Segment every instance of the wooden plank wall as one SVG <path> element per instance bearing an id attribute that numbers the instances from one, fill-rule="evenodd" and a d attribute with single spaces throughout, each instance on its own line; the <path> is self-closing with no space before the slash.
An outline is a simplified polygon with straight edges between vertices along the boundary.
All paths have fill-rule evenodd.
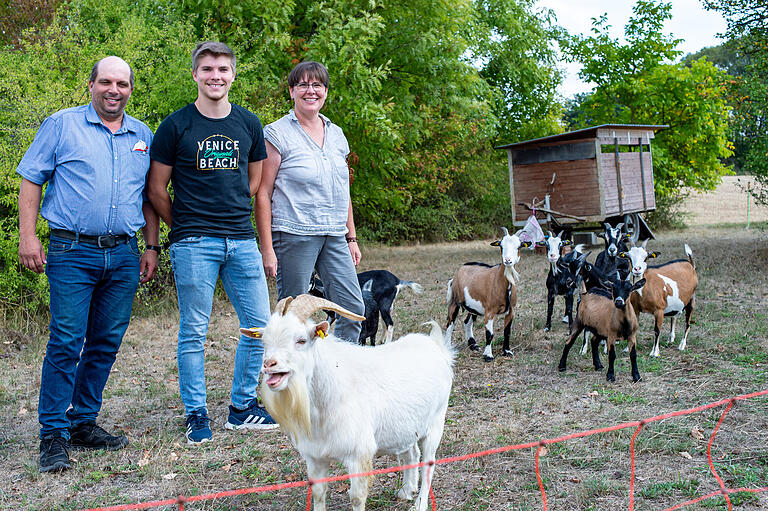
<path id="1" fill-rule="evenodd" d="M 550 198 L 550 209 L 578 216 L 601 216 L 596 159 L 585 160 L 565 161 L 518 165 L 513 166 L 514 180 L 514 216 L 516 221 L 524 220 L 530 216 L 531 212 L 516 203 L 521 202 L 529 203 L 535 198 L 542 200 L 549 191 L 552 174 L 556 173 L 554 191 Z"/>
<path id="2" fill-rule="evenodd" d="M 642 186 L 640 171 L 640 152 L 625 152 L 619 153 L 621 169 L 621 182 L 623 190 L 622 201 L 623 213 L 637 212 L 655 209 L 655 201 L 653 177 L 650 154 L 644 150 L 643 155 L 643 165 L 645 177 L 646 203 L 645 208 L 643 203 Z M 619 207 L 617 188 L 616 165 L 615 153 L 602 153 L 601 157 L 602 169 L 602 179 L 605 197 L 605 217 L 621 214 Z"/>

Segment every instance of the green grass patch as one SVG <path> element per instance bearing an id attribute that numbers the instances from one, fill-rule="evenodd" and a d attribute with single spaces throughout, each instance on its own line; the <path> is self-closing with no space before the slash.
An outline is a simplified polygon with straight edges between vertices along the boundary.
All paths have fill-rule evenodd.
<path id="1" fill-rule="evenodd" d="M 693 498 L 697 495 L 698 489 L 701 483 L 696 479 L 690 479 L 678 478 L 677 480 L 669 482 L 650 483 L 639 491 L 639 495 L 644 498 L 649 499 L 656 499 L 662 497 L 684 496 L 689 499 Z"/>

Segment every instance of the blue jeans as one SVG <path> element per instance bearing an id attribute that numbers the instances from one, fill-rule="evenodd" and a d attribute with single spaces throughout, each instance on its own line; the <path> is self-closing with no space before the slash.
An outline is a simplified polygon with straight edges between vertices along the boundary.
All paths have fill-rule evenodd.
<path id="1" fill-rule="evenodd" d="M 96 420 L 102 403 L 102 394 L 130 319 L 134 297 L 139 281 L 139 252 L 135 238 L 124 244 L 105 249 L 52 236 L 49 245 L 45 270 L 49 281 L 51 322 L 49 339 L 43 364 L 38 410 L 42 437 L 56 432 L 69 439 L 68 428 L 73 425 Z"/>
<path id="2" fill-rule="evenodd" d="M 264 327 L 269 320 L 270 310 L 268 290 L 261 255 L 255 239 L 234 239 L 203 236 L 194 236 L 182 239 L 172 244 L 169 251 L 175 279 L 180 315 L 177 354 L 181 398 L 187 413 L 203 410 L 207 412 L 204 355 L 204 349 L 216 283 L 220 276 L 227 295 L 239 318 L 240 327 Z M 231 392 L 232 406 L 244 410 L 255 400 L 264 351 L 262 341 L 241 335 L 236 349 L 234 373 Z"/>
<path id="3" fill-rule="evenodd" d="M 345 236 L 328 236 L 296 235 L 278 231 L 272 231 L 273 245 L 278 264 L 276 282 L 279 299 L 306 293 L 309 288 L 312 271 L 316 269 L 323 282 L 325 297 L 329 300 L 356 314 L 364 315 L 365 308 L 355 268 Z M 340 316 L 336 322 L 334 333 L 337 337 L 357 343 L 363 323 Z"/>

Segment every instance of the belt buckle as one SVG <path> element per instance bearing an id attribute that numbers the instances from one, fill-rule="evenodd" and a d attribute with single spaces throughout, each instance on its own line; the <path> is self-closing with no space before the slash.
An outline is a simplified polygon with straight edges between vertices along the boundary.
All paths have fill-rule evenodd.
<path id="1" fill-rule="evenodd" d="M 116 246 L 116 240 L 114 236 L 110 235 L 102 235 L 97 237 L 97 246 L 100 248 L 112 248 Z"/>

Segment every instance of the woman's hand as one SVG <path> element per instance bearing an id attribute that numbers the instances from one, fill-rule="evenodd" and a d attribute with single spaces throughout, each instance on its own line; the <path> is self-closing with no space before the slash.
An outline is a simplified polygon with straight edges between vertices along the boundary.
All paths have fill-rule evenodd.
<path id="1" fill-rule="evenodd" d="M 270 248 L 271 249 L 264 249 L 262 253 L 263 265 L 266 277 L 275 277 L 277 272 L 277 259 L 274 250 Z"/>
<path id="2" fill-rule="evenodd" d="M 361 260 L 362 256 L 357 241 L 348 241 L 348 245 L 353 262 L 356 267 Z"/>

